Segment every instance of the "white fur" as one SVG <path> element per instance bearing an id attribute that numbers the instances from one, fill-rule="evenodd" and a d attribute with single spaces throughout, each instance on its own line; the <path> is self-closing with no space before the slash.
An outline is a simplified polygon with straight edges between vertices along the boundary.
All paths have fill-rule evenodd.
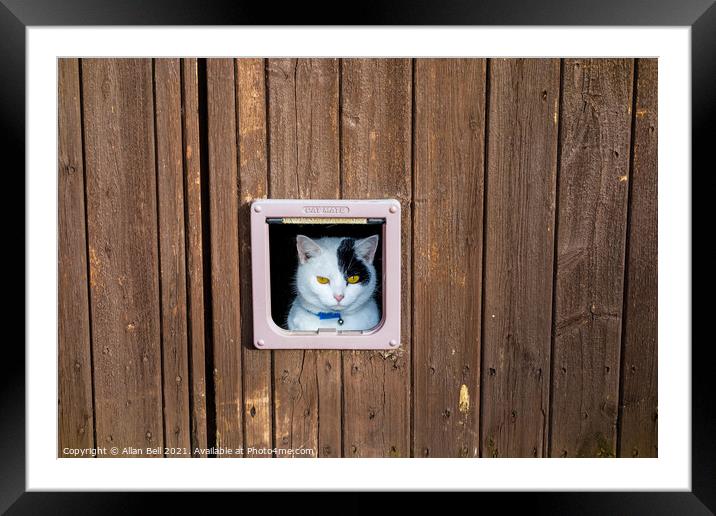
<path id="1" fill-rule="evenodd" d="M 373 296 L 377 284 L 376 272 L 372 262 L 378 239 L 365 239 L 356 241 L 355 252 L 364 254 L 356 257 L 362 260 L 371 272 L 371 277 L 368 283 L 347 284 L 338 264 L 337 250 L 342 238 L 328 237 L 313 240 L 299 235 L 297 239 L 299 262 L 295 278 L 296 298 L 292 304 L 287 320 L 289 330 L 306 331 L 315 331 L 321 328 L 334 328 L 338 330 L 368 330 L 374 328 L 380 321 L 379 311 Z M 340 312 L 343 324 L 339 326 L 337 318 L 320 320 L 315 314 L 319 312 Z M 329 284 L 320 284 L 317 280 L 317 275 L 331 279 Z M 334 298 L 334 294 L 346 296 L 339 302 Z"/>

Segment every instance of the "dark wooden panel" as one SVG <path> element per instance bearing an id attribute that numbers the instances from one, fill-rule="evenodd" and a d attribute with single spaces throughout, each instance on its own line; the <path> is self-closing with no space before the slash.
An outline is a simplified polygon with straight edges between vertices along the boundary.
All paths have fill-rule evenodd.
<path id="1" fill-rule="evenodd" d="M 93 448 L 94 436 L 90 339 L 90 322 L 87 275 L 87 251 L 85 217 L 85 191 L 83 167 L 79 79 L 79 65 L 77 59 L 58 59 L 58 133 L 59 137 L 58 186 L 59 211 L 58 216 L 58 279 L 59 407 L 59 423 L 58 456 L 72 456 L 62 452 L 63 448 Z"/>
<path id="2" fill-rule="evenodd" d="M 91 59 L 82 61 L 85 154 L 86 158 L 88 235 L 89 247 L 96 434 L 98 446 L 135 447 L 142 450 L 149 446 L 163 446 L 161 367 L 159 267 L 158 261 L 156 187 L 151 61 L 131 59 Z"/>
<path id="3" fill-rule="evenodd" d="M 255 199 L 267 197 L 267 139 L 265 85 L 265 67 L 263 59 L 238 59 L 237 64 L 237 101 L 239 136 L 239 170 L 240 180 L 239 225 L 240 245 L 242 334 L 244 411 L 246 456 L 271 457 L 268 455 L 252 452 L 250 448 L 272 448 L 272 413 L 271 352 L 255 349 L 253 345 L 250 227 L 250 204 Z"/>
<path id="4" fill-rule="evenodd" d="M 338 59 L 271 59 L 268 64 L 270 188 L 270 196 L 274 198 L 340 198 L 338 113 L 339 91 L 339 76 Z M 322 457 L 341 456 L 341 352 L 331 351 L 283 351 L 274 353 L 275 415 L 275 443 L 278 448 L 313 448 Z"/>
<path id="5" fill-rule="evenodd" d="M 564 60 L 562 105 L 559 101 L 559 66 L 556 60 L 493 60 L 487 72 L 484 60 L 241 59 L 208 60 L 206 77 L 196 59 L 163 59 L 149 59 L 59 60 L 59 448 L 101 446 L 192 446 L 313 448 L 322 456 L 516 456 L 657 456 L 657 88 L 657 60 L 639 60 L 635 83 L 632 60 Z M 402 345 L 397 352 L 259 351 L 252 348 L 249 207 L 252 199 L 265 198 L 399 198 L 403 207 Z"/>
<path id="6" fill-rule="evenodd" d="M 540 457 L 547 453 L 553 267 L 560 62 L 554 59 L 496 59 L 490 61 L 486 203 L 483 341 L 482 388 L 482 455 L 492 457 Z"/>
<path id="7" fill-rule="evenodd" d="M 342 152 L 342 195 L 346 198 L 394 198 L 400 201 L 402 209 L 401 345 L 398 350 L 387 352 L 343 351 L 344 386 L 344 451 L 347 457 L 410 456 L 410 417 L 411 277 L 411 149 L 412 65 L 409 59 L 347 59 L 342 62 L 342 114 L 341 118 Z"/>
<path id="8" fill-rule="evenodd" d="M 485 114 L 485 61 L 474 59 L 420 60 L 416 61 L 415 80 L 414 213 L 413 258 L 414 456 L 449 457 L 457 456 L 476 457 L 479 452 L 480 316 L 481 310 L 484 142 Z"/>
<path id="9" fill-rule="evenodd" d="M 657 92 L 658 64 L 657 59 L 640 59 L 637 63 L 637 78 L 630 196 L 624 324 L 622 375 L 622 399 L 620 432 L 620 455 L 627 457 L 657 457 L 657 333 L 658 285 L 657 240 L 657 171 L 658 157 L 657 148 L 658 96 Z"/>
<path id="10" fill-rule="evenodd" d="M 190 359 L 189 364 L 191 381 L 190 394 L 191 408 L 190 412 L 192 456 L 206 457 L 206 452 L 199 451 L 207 447 L 206 374 L 205 352 L 204 283 L 202 217 L 202 199 L 201 160 L 198 85 L 199 86 L 197 59 L 184 59 L 182 65 L 183 129 L 185 220 L 186 242 L 186 269 L 189 353 Z"/>
<path id="11" fill-rule="evenodd" d="M 184 211 L 184 184 L 183 177 L 180 63 L 178 59 L 158 59 L 154 61 L 156 137 L 160 275 L 164 420 L 164 445 L 175 449 L 167 456 L 189 456 L 190 440 L 189 417 L 189 400 L 185 258 Z"/>
<path id="12" fill-rule="evenodd" d="M 569 59 L 564 62 L 559 192 L 558 197 L 557 272 L 555 286 L 555 332 L 552 387 L 553 395 L 551 452 L 553 456 L 607 457 L 615 455 L 624 270 L 624 261 L 633 74 L 633 60 L 599 59 Z"/>
<path id="13" fill-rule="evenodd" d="M 216 416 L 216 446 L 235 450 L 243 448 L 241 340 L 239 255 L 237 143 L 235 101 L 235 65 L 232 59 L 208 59 L 207 64 L 208 141 L 210 217 L 212 317 L 213 329 L 213 374 Z M 234 451 L 221 456 L 242 456 Z"/>

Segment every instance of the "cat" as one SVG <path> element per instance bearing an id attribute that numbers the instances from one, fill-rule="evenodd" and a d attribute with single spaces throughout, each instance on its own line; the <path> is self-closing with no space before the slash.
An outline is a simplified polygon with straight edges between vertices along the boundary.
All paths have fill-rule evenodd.
<path id="1" fill-rule="evenodd" d="M 380 320 L 380 314 L 374 296 L 377 284 L 376 270 L 373 263 L 379 240 L 378 234 L 361 239 L 346 237 L 325 237 L 314 240 L 304 235 L 297 235 L 296 240 L 299 261 L 294 280 L 296 295 L 288 314 L 287 325 L 289 330 L 302 331 L 315 331 L 321 328 L 334 328 L 340 331 L 347 330 L 369 330 L 377 326 Z"/>

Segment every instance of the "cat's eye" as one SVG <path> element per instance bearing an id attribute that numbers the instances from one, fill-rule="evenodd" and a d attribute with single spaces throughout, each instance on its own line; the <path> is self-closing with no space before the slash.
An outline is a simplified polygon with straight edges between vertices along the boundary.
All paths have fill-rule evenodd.
<path id="1" fill-rule="evenodd" d="M 316 278 L 319 283 L 322 284 L 327 284 L 330 282 L 329 278 L 328 278 L 321 276 L 317 276 Z"/>
<path id="2" fill-rule="evenodd" d="M 350 284 L 355 284 L 359 282 L 360 278 L 358 275 L 354 275 L 347 278 L 347 282 Z"/>

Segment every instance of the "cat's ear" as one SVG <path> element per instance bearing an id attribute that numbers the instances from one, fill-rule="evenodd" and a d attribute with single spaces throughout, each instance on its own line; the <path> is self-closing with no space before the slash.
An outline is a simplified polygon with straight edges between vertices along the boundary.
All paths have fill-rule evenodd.
<path id="1" fill-rule="evenodd" d="M 305 264 L 307 260 L 313 257 L 317 256 L 322 253 L 320 246 L 314 241 L 308 237 L 301 235 L 297 235 L 296 240 L 297 247 L 300 263 Z"/>
<path id="2" fill-rule="evenodd" d="M 379 235 L 373 235 L 369 237 L 355 241 L 354 248 L 355 253 L 369 263 L 373 263 L 377 248 L 379 239 Z"/>

